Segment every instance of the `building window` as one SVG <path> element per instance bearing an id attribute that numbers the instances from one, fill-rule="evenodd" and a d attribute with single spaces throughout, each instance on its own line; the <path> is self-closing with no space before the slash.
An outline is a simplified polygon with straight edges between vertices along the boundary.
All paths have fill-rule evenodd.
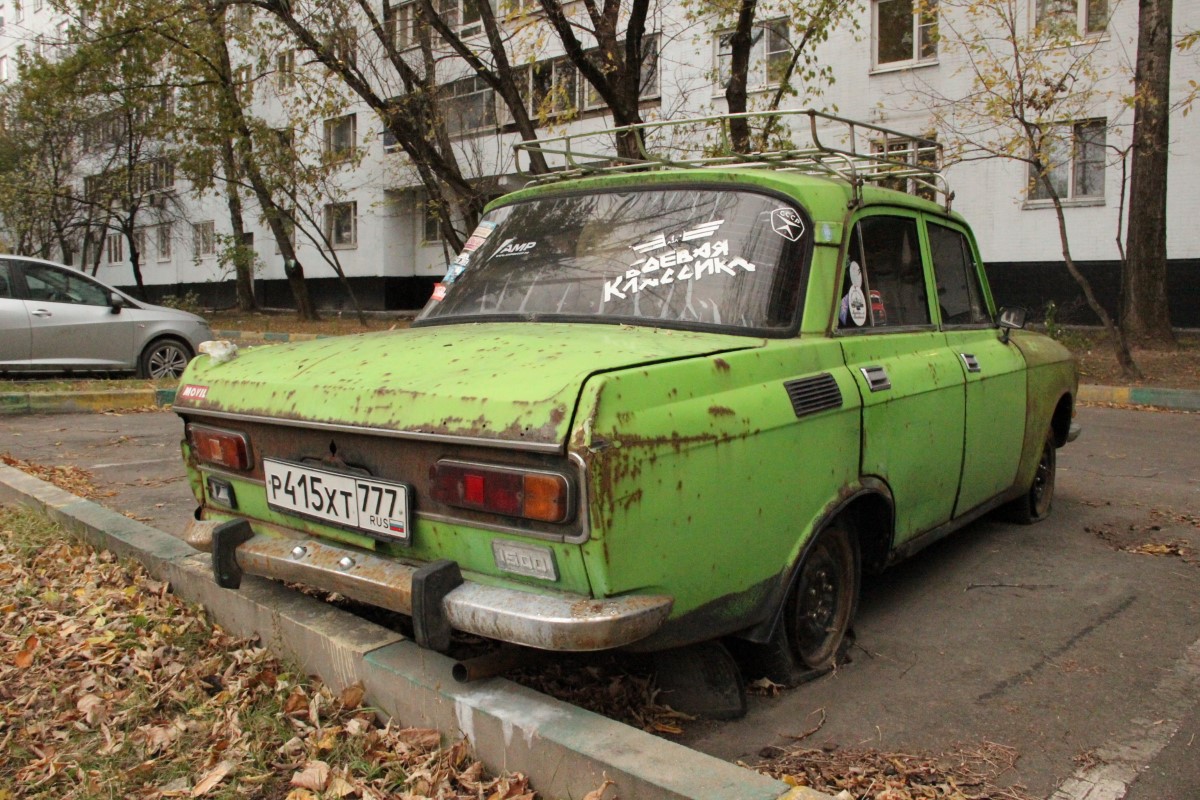
<path id="1" fill-rule="evenodd" d="M 1102 199 L 1104 195 L 1106 130 L 1108 125 L 1103 119 L 1057 126 L 1047 133 L 1045 152 L 1046 176 L 1058 197 L 1064 200 Z M 1044 182 L 1040 180 L 1035 167 L 1030 165 L 1029 172 L 1030 188 L 1029 199 L 1033 201 L 1051 200 L 1051 195 Z"/>
<path id="2" fill-rule="evenodd" d="M 116 264 L 124 261 L 124 255 L 123 251 L 124 239 L 123 234 L 119 233 L 109 233 L 106 238 L 106 250 L 107 260 L 109 264 Z"/>
<path id="3" fill-rule="evenodd" d="M 170 223 L 164 223 L 156 226 L 156 259 L 161 262 L 170 260 L 172 255 L 172 232 Z"/>
<path id="4" fill-rule="evenodd" d="M 481 32 L 482 28 L 480 14 L 477 3 L 481 0 L 437 0 L 436 5 L 439 15 L 448 26 L 456 30 L 462 36 L 470 36 Z"/>
<path id="5" fill-rule="evenodd" d="M 752 40 L 747 79 L 747 89 L 751 91 L 778 86 L 790 62 L 793 53 L 789 38 L 789 27 L 785 19 L 754 24 L 751 35 Z M 731 79 L 732 43 L 734 32 L 726 31 L 718 34 L 717 43 L 718 84 L 722 89 L 728 86 Z"/>
<path id="6" fill-rule="evenodd" d="M 436 207 L 432 202 L 426 202 L 423 207 L 423 219 L 422 240 L 426 243 L 434 243 L 441 240 L 440 216 Z"/>
<path id="7" fill-rule="evenodd" d="M 1052 31 L 1064 30 L 1072 34 L 1082 33 L 1086 35 L 1093 36 L 1104 33 L 1109 19 L 1109 0 L 1036 0 L 1036 18 L 1038 26 Z"/>
<path id="8" fill-rule="evenodd" d="M 344 66 L 356 67 L 357 63 L 357 32 L 351 27 L 340 27 L 333 30 L 325 42 L 325 46 L 334 59 Z"/>
<path id="9" fill-rule="evenodd" d="M 252 102 L 253 96 L 253 85 L 254 77 L 252 65 L 244 65 L 235 69 L 233 75 L 233 86 L 234 94 L 240 103 L 247 105 Z"/>
<path id="10" fill-rule="evenodd" d="M 496 103 L 494 90 L 479 76 L 472 76 L 443 85 L 440 89 L 441 102 L 440 106 L 448 133 L 454 135 L 488 129 L 494 129 L 496 125 Z"/>
<path id="11" fill-rule="evenodd" d="M 275 61 L 276 70 L 275 81 L 277 89 L 284 91 L 289 90 L 295 86 L 295 61 L 296 51 L 289 49 L 276 54 Z"/>
<path id="12" fill-rule="evenodd" d="M 875 66 L 894 66 L 933 60 L 937 58 L 937 0 L 875 0 L 873 7 Z"/>
<path id="13" fill-rule="evenodd" d="M 14 4 L 13 21 L 16 23 L 22 23 L 24 20 L 24 11 L 22 6 L 19 2 Z"/>
<path id="14" fill-rule="evenodd" d="M 326 154 L 334 160 L 340 160 L 352 157 L 356 144 L 356 114 L 350 114 L 345 116 L 324 121 L 324 140 Z"/>
<path id="15" fill-rule="evenodd" d="M 324 220 L 324 232 L 330 247 L 334 249 L 357 247 L 357 202 L 351 202 L 330 204 L 325 207 Z"/>
<path id="16" fill-rule="evenodd" d="M 198 258 L 213 256 L 216 252 L 215 224 L 212 220 L 193 224 L 193 243 L 194 255 Z"/>
<path id="17" fill-rule="evenodd" d="M 397 5 L 392 5 L 387 9 L 384 19 L 385 31 L 387 39 L 395 50 L 402 51 L 408 48 L 414 44 L 413 35 L 413 3 L 405 3 Z"/>
<path id="18" fill-rule="evenodd" d="M 148 256 L 147 247 L 147 238 L 145 228 L 139 228 L 134 231 L 133 238 L 133 251 L 131 251 L 131 260 L 135 251 L 140 264 L 145 264 Z"/>
<path id="19" fill-rule="evenodd" d="M 6 56 L 0 56 L 0 82 L 7 82 L 9 78 L 9 74 L 8 57 Z"/>

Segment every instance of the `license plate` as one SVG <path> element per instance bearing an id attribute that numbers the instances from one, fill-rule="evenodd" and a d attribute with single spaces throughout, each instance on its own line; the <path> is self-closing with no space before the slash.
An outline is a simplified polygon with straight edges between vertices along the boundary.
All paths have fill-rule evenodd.
<path id="1" fill-rule="evenodd" d="M 274 509 L 315 519 L 345 528 L 361 531 L 375 537 L 407 543 L 410 537 L 409 520 L 410 515 L 408 487 L 404 484 L 361 477 L 284 462 L 264 459 L 265 481 L 268 505 Z"/>

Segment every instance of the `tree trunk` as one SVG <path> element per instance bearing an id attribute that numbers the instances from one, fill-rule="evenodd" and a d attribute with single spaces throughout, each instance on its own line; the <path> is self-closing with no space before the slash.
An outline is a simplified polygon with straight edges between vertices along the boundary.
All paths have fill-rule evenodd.
<path id="1" fill-rule="evenodd" d="M 756 8 L 756 0 L 740 0 L 738 11 L 738 16 L 734 32 L 730 36 L 731 57 L 729 82 L 726 87 L 725 97 L 727 104 L 727 109 L 730 114 L 739 114 L 747 111 L 747 97 L 748 71 L 753 40 L 753 26 Z M 730 146 L 735 153 L 749 153 L 751 148 L 750 126 L 748 120 L 744 118 L 729 119 Z"/>
<path id="2" fill-rule="evenodd" d="M 1167 293 L 1166 220 L 1170 102 L 1169 97 L 1170 63 L 1172 51 L 1171 25 L 1173 0 L 1140 0 L 1138 45 L 1134 85 L 1135 101 L 1127 244 L 1122 273 L 1121 326 L 1131 339 L 1173 343 Z"/>
<path id="3" fill-rule="evenodd" d="M 253 288 L 253 252 L 245 250 L 245 232 L 242 202 L 237 182 L 237 164 L 232 141 L 226 137 L 222 145 L 222 160 L 226 179 L 225 183 L 226 199 L 235 244 L 233 261 L 235 270 L 237 308 L 242 311 L 252 311 L 258 308 Z"/>

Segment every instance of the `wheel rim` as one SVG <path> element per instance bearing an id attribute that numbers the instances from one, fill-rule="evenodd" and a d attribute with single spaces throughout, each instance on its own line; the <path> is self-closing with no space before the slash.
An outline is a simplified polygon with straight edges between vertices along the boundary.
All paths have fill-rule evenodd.
<path id="1" fill-rule="evenodd" d="M 1035 516 L 1041 516 L 1048 512 L 1053 494 L 1055 475 L 1055 448 L 1053 442 L 1047 441 L 1044 446 L 1043 452 L 1036 471 L 1030 493 L 1031 505 Z"/>
<path id="2" fill-rule="evenodd" d="M 188 362 L 188 357 L 178 345 L 168 344 L 157 348 L 152 352 L 148 361 L 149 373 L 151 378 L 177 377 L 183 372 Z"/>
<path id="3" fill-rule="evenodd" d="M 809 667 L 818 668 L 831 664 L 848 629 L 852 611 L 854 587 L 854 568 L 852 558 L 840 542 L 830 542 L 823 536 L 804 559 L 796 587 L 793 627 L 793 645 L 799 658 Z"/>

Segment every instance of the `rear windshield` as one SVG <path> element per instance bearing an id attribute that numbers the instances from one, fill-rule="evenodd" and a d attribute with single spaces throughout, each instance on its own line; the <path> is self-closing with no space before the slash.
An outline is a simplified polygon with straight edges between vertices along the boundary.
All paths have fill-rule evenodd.
<path id="1" fill-rule="evenodd" d="M 810 250 L 811 224 L 801 210 L 776 197 L 745 191 L 658 188 L 647 190 L 574 195 L 539 199 L 496 208 L 483 218 L 418 318 L 418 323 L 504 319 L 575 320 L 663 326 L 783 331 L 796 325 L 803 277 Z"/>

